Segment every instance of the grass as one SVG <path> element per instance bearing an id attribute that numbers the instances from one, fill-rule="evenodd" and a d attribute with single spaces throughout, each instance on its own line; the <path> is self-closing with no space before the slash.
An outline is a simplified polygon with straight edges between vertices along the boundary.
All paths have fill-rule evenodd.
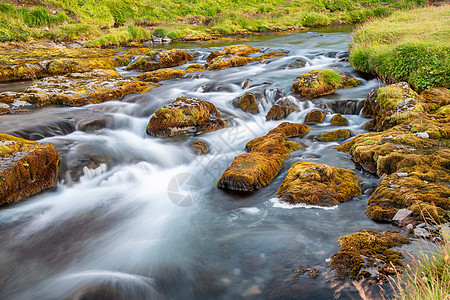
<path id="1" fill-rule="evenodd" d="M 428 7 L 405 11 L 395 11 L 387 18 L 374 20 L 359 27 L 353 34 L 353 41 L 350 46 L 350 62 L 357 70 L 371 73 L 388 82 L 408 81 L 413 88 L 420 90 L 433 87 L 450 87 L 450 5 L 436 7 Z"/>
<path id="2" fill-rule="evenodd" d="M 450 232 L 442 232 L 443 239 L 442 243 L 438 245 L 438 249 L 426 253 L 422 252 L 414 264 L 407 267 L 406 274 L 398 276 L 397 281 L 393 282 L 394 289 L 396 293 L 395 299 L 408 300 L 433 300 L 450 299 Z"/>
<path id="3" fill-rule="evenodd" d="M 368 19 L 389 15 L 393 10 L 422 5 L 424 0 L 267 0 L 257 1 L 235 0 L 69 0 L 47 0 L 25 1 L 26 6 L 15 6 L 13 0 L 5 0 L 0 3 L 0 41 L 17 40 L 47 39 L 67 41 L 78 39 L 93 39 L 91 46 L 106 46 L 131 41 L 138 41 L 151 35 L 168 36 L 174 39 L 207 39 L 215 35 L 244 34 L 250 32 L 279 31 L 306 26 L 322 26 L 335 23 L 360 22 Z"/>

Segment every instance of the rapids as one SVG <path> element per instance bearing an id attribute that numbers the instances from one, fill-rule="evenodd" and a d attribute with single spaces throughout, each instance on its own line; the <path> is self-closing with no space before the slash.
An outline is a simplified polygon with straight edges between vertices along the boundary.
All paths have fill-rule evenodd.
<path id="1" fill-rule="evenodd" d="M 364 132 L 363 126 L 368 120 L 359 115 L 365 95 L 380 84 L 377 80 L 363 78 L 345 60 L 352 27 L 334 27 L 298 33 L 252 37 L 242 43 L 268 50 L 284 50 L 288 55 L 236 68 L 190 74 L 184 78 L 166 81 L 146 94 L 130 95 L 116 101 L 76 108 L 48 107 L 37 109 L 30 113 L 0 116 L 0 131 L 29 139 L 53 143 L 61 154 L 60 178 L 56 190 L 44 193 L 0 211 L 0 299 L 270 299 L 351 299 L 357 295 L 356 290 L 336 288 L 326 260 L 339 249 L 337 242 L 338 237 L 363 229 L 387 229 L 392 225 L 376 224 L 363 214 L 368 198 L 367 193 L 331 209 L 308 207 L 289 207 L 276 201 L 275 193 L 291 165 L 300 160 L 312 161 L 355 170 L 363 180 L 363 192 L 376 186 L 377 178 L 357 168 L 347 155 L 333 149 L 339 142 L 320 143 L 312 137 L 337 128 L 329 126 L 331 119 L 350 99 L 354 104 L 354 110 L 344 116 L 350 121 L 347 127 L 356 135 Z M 278 98 L 292 96 L 290 87 L 296 77 L 311 70 L 331 67 L 363 81 L 362 86 L 340 90 L 329 96 L 299 103 L 300 110 L 288 116 L 287 121 L 303 122 L 305 115 L 314 108 L 326 108 L 329 112 L 323 124 L 311 126 L 312 130 L 302 139 L 297 140 L 306 146 L 292 153 L 280 172 L 270 185 L 251 195 L 230 194 L 216 188 L 216 181 L 237 155 L 243 153 L 245 142 L 264 134 L 283 121 L 265 121 L 266 113 Z M 151 115 L 161 106 L 180 96 L 194 96 L 211 102 L 232 122 L 227 128 L 199 136 L 189 135 L 165 139 L 146 136 L 145 128 Z M 250 86 L 244 91 L 258 91 L 265 95 L 261 114 L 251 115 L 233 107 L 231 100 L 244 93 L 243 83 L 250 78 Z M 196 63 L 205 63 L 208 53 L 231 43 L 222 44 L 176 44 L 169 47 L 180 47 L 196 54 Z M 212 150 L 207 155 L 197 156 L 189 149 L 192 142 L 201 139 L 206 141 Z M 294 270 L 300 266 L 310 266 L 322 272 L 316 280 L 305 275 L 293 278 Z M 307 62 L 304 68 L 289 68 L 289 64 L 299 59 Z M 82 169 L 90 160 L 96 163 Z M 134 76 L 139 73 L 119 71 Z"/>

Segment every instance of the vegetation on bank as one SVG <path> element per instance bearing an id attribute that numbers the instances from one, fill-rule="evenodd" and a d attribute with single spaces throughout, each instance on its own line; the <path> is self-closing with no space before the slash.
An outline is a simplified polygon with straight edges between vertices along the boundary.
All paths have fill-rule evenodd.
<path id="1" fill-rule="evenodd" d="M 417 261 L 413 262 L 413 265 L 407 267 L 406 274 L 397 278 L 393 285 L 397 296 L 395 299 L 408 300 L 437 299 L 448 299 L 450 294 L 450 231 L 442 231 L 442 242 L 437 245 L 437 250 L 430 250 L 429 253 L 422 252 Z"/>
<path id="2" fill-rule="evenodd" d="M 43 38 L 59 41 L 69 41 L 77 39 L 93 39 L 90 46 L 99 46 L 114 45 L 131 41 L 147 40 L 152 34 L 158 36 L 168 36 L 174 39 L 184 39 L 189 40 L 208 39 L 217 34 L 224 35 L 251 32 L 279 31 L 308 26 L 321 26 L 337 23 L 353 23 L 377 17 L 390 15 L 393 10 L 415 7 L 424 4 L 426 0 L 295 0 L 291 1 L 275 0 L 252 1 L 238 0 L 220 0 L 216 1 L 206 0 L 92 0 L 49 0 L 23 1 L 7 0 L 0 3 L 0 41 L 39 39 Z"/>
<path id="3" fill-rule="evenodd" d="M 350 62 L 355 69 L 373 74 L 386 81 L 406 81 L 414 88 L 418 90 L 434 87 L 450 87 L 450 4 L 446 6 L 421 8 L 407 11 L 396 11 L 389 17 L 368 22 L 355 31 L 350 48 Z"/>

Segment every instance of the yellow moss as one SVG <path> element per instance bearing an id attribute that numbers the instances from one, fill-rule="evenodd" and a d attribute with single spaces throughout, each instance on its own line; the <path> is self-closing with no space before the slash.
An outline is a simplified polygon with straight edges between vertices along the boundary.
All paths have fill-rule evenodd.
<path id="1" fill-rule="evenodd" d="M 321 135 L 319 139 L 322 141 L 326 142 L 331 141 L 335 141 L 339 139 L 347 139 L 351 137 L 352 136 L 352 132 L 346 129 L 338 129 L 340 130 L 336 130 L 325 133 Z"/>
<path id="2" fill-rule="evenodd" d="M 178 69 L 164 68 L 165 69 L 160 69 L 153 71 L 148 72 L 138 75 L 137 78 L 138 79 L 142 81 L 157 82 L 165 80 L 177 78 L 181 78 L 182 77 L 184 73 L 182 70 Z"/>

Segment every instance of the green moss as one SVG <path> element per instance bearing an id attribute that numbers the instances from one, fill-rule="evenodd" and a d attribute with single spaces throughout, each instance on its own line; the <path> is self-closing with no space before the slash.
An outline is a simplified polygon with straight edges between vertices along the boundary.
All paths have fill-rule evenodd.
<path id="1" fill-rule="evenodd" d="M 399 102 L 401 102 L 403 98 L 403 89 L 400 87 L 396 85 L 391 85 L 389 86 L 383 87 L 378 89 L 377 98 L 381 107 L 384 109 L 388 110 L 392 110 L 396 108 Z"/>

